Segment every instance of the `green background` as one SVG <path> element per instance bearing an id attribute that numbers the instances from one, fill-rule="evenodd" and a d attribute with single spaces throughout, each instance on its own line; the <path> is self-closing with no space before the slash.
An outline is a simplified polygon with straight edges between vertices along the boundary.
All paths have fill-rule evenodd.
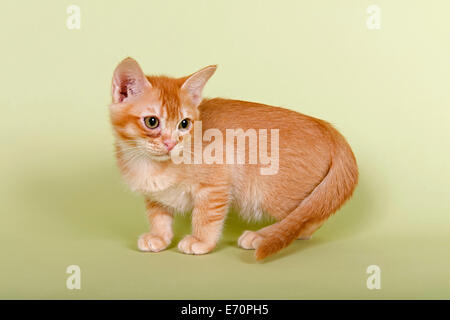
<path id="1" fill-rule="evenodd" d="M 311 299 L 450 298 L 449 257 L 450 194 L 449 145 L 450 125 L 450 29 L 448 1 L 363 1 L 242 1 L 238 0 L 216 1 L 14 1 L 2 1 L 0 15 L 2 46 L 0 64 L 0 131 L 1 149 L 0 166 L 0 298 L 89 299 L 97 298 L 154 299 L 261 299 Z M 212 63 L 220 66 L 205 90 L 205 95 L 242 99 L 286 107 L 330 121 L 347 137 L 357 157 L 360 169 L 360 182 L 354 197 L 309 241 L 297 241 L 279 254 L 262 262 L 255 262 L 252 251 L 240 250 L 235 242 L 243 230 L 260 227 L 246 224 L 233 215 L 228 219 L 220 245 L 213 253 L 203 256 L 189 256 L 177 252 L 176 244 L 190 229 L 189 217 L 180 217 L 175 221 L 176 236 L 168 251 L 156 254 L 138 252 L 136 246 L 137 237 L 148 230 L 142 198 L 128 191 L 118 174 L 113 153 L 113 139 L 108 117 L 111 75 L 117 63 L 128 55 L 138 60 L 146 73 L 183 76 Z M 82 290 L 66 289 L 66 267 L 73 264 L 81 266 Z M 375 3 L 381 7 L 381 30 L 368 30 L 366 7 Z M 68 30 L 66 9 L 71 3 L 81 7 L 81 30 Z M 368 290 L 366 268 L 373 263 L 381 268 L 381 290 Z"/>

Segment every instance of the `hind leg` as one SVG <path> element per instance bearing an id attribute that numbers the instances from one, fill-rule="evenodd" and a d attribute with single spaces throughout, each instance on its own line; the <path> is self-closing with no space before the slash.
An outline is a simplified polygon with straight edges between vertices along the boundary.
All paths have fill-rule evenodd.
<path id="1" fill-rule="evenodd" d="M 238 240 L 238 246 L 244 249 L 256 249 L 260 241 L 262 241 L 266 235 L 270 232 L 270 227 L 273 225 L 269 225 L 269 226 L 263 228 L 257 231 L 251 231 L 247 230 L 243 232 L 243 233 Z"/>
<path id="2" fill-rule="evenodd" d="M 309 219 L 302 227 L 297 238 L 297 240 L 307 240 L 311 239 L 313 233 L 319 229 L 322 226 L 326 219 Z"/>
<path id="3" fill-rule="evenodd" d="M 238 246 L 244 249 L 256 249 L 256 248 L 259 243 L 263 238 L 264 237 L 257 232 L 247 230 L 242 234 L 238 240 Z"/>
<path id="4" fill-rule="evenodd" d="M 240 248 L 247 249 L 256 249 L 261 241 L 268 235 L 273 228 L 274 225 L 270 225 L 257 231 L 246 231 L 242 234 L 238 240 L 238 244 Z M 306 240 L 310 239 L 313 233 L 322 226 L 326 219 L 311 219 L 306 221 L 302 227 L 297 238 L 297 239 L 302 240 Z"/>

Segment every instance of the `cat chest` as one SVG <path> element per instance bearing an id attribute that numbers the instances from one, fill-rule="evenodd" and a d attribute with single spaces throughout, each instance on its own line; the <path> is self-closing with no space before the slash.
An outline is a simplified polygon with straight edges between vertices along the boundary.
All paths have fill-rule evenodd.
<path id="1" fill-rule="evenodd" d="M 193 210 L 193 201 L 191 193 L 182 186 L 174 186 L 160 191 L 152 192 L 147 195 L 152 199 L 169 207 L 173 208 L 175 212 L 184 213 Z"/>
<path id="2" fill-rule="evenodd" d="M 176 172 L 170 171 L 164 171 L 156 167 L 152 163 L 139 159 L 136 160 L 122 171 L 124 179 L 130 187 L 132 191 L 138 192 L 145 195 L 151 199 L 161 203 L 166 206 L 173 208 L 176 212 L 186 212 L 192 210 L 193 204 L 192 196 L 189 189 L 180 183 Z"/>

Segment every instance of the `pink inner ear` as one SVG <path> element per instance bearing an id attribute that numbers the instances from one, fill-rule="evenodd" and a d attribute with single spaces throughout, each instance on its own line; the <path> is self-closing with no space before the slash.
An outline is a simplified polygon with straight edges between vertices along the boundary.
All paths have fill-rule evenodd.
<path id="1" fill-rule="evenodd" d="M 136 61 L 130 58 L 127 58 L 121 62 L 114 72 L 112 94 L 114 103 L 118 103 L 122 102 L 126 99 L 141 94 L 146 88 L 150 88 L 151 86 L 141 69 Z"/>
<path id="2" fill-rule="evenodd" d="M 201 95 L 201 91 L 194 91 L 192 92 L 191 93 L 192 101 L 195 105 L 196 104 L 200 103 L 202 97 Z"/>
<path id="3" fill-rule="evenodd" d="M 125 99 L 132 95 L 137 95 L 138 93 L 133 91 L 133 86 L 135 85 L 136 81 L 133 79 L 125 79 L 120 83 L 119 92 L 119 102 L 121 102 Z"/>
<path id="4" fill-rule="evenodd" d="M 142 93 L 146 87 L 150 87 L 143 81 L 140 81 L 132 76 L 134 75 L 123 74 L 125 75 L 119 75 L 119 78 L 115 81 L 114 86 L 115 86 L 114 91 L 114 97 L 117 102 L 122 102 L 126 99 L 132 96 L 136 96 Z"/>
<path id="5" fill-rule="evenodd" d="M 216 66 L 208 66 L 193 74 L 183 83 L 182 88 L 183 89 L 187 90 L 191 97 L 193 103 L 197 105 L 201 103 L 202 97 L 202 92 L 205 85 L 208 80 L 216 70 Z"/>
<path id="6" fill-rule="evenodd" d="M 113 87 L 113 96 L 114 100 L 118 103 L 123 102 L 124 100 L 133 96 L 136 96 L 144 92 L 146 88 L 150 88 L 151 86 L 148 81 L 143 76 L 139 76 L 127 74 L 118 75 L 118 76 L 114 82 Z"/>

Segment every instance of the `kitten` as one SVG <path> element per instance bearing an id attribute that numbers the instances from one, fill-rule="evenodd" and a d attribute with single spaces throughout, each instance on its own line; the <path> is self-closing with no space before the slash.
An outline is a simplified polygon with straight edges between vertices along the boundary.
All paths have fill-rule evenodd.
<path id="1" fill-rule="evenodd" d="M 182 78 L 171 78 L 163 76 L 145 76 L 137 62 L 128 57 L 118 65 L 113 74 L 110 114 L 116 140 L 116 152 L 120 171 L 131 190 L 144 194 L 151 230 L 138 239 L 138 248 L 143 251 L 160 252 L 170 244 L 173 236 L 172 223 L 174 213 L 192 211 L 192 234 L 184 237 L 178 244 L 179 250 L 187 254 L 205 254 L 214 249 L 220 237 L 224 221 L 230 208 L 235 208 L 246 220 L 259 219 L 265 215 L 275 218 L 277 222 L 258 231 L 245 231 L 238 240 L 238 245 L 245 249 L 256 249 L 256 259 L 262 259 L 282 249 L 296 239 L 308 239 L 352 194 L 358 179 L 358 171 L 356 161 L 351 149 L 342 135 L 327 122 L 286 109 L 249 102 L 217 98 L 213 99 L 202 99 L 203 87 L 216 70 L 216 66 L 208 66 L 193 74 Z M 261 174 L 260 169 L 268 164 L 187 162 L 175 163 L 174 154 L 191 155 L 197 144 L 204 145 L 211 139 L 205 137 L 199 141 L 191 138 L 197 127 L 204 135 L 210 128 L 225 134 L 227 129 L 260 130 L 271 131 L 270 137 L 279 137 L 279 141 L 265 137 L 280 148 L 269 153 L 278 155 L 278 167 L 275 174 Z M 227 152 L 227 146 L 236 144 L 234 139 L 215 151 Z"/>

